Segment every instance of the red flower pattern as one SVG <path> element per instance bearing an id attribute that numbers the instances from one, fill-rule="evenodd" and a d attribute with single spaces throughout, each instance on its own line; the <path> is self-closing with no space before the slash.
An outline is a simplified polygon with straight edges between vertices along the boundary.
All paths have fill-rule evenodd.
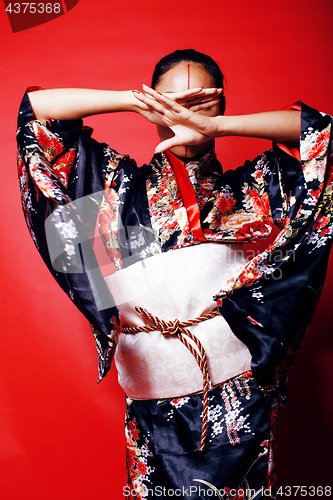
<path id="1" fill-rule="evenodd" d="M 225 197 L 222 193 L 222 195 L 218 197 L 215 203 L 215 205 L 221 213 L 225 213 L 231 211 L 236 201 L 231 197 Z"/>
<path id="2" fill-rule="evenodd" d="M 245 224 L 241 229 L 236 232 L 236 237 L 247 239 L 260 238 L 267 237 L 270 233 L 272 229 L 273 225 L 273 221 L 271 217 L 267 217 L 263 222 L 256 222 L 249 224 Z"/>
<path id="3" fill-rule="evenodd" d="M 133 422 L 129 422 L 129 426 L 128 424 L 130 430 L 132 434 L 133 439 L 138 440 L 139 438 L 138 432 L 134 423 Z"/>
<path id="4" fill-rule="evenodd" d="M 137 469 L 140 474 L 141 475 L 143 476 L 147 474 L 147 469 L 146 465 L 142 462 L 139 461 L 137 464 Z"/>
<path id="5" fill-rule="evenodd" d="M 261 278 L 262 274 L 262 273 L 256 270 L 252 269 L 245 269 L 240 276 L 239 275 L 238 281 L 243 284 L 249 284 L 258 279 Z"/>
<path id="6" fill-rule="evenodd" d="M 330 132 L 329 130 L 325 130 L 319 134 L 314 145 L 313 146 L 308 152 L 307 157 L 309 160 L 318 158 L 319 157 L 325 153 L 330 136 Z"/>
<path id="7" fill-rule="evenodd" d="M 37 140 L 40 145 L 43 148 L 44 152 L 49 154 L 52 153 L 52 156 L 55 157 L 63 151 L 64 147 L 60 140 L 55 137 L 46 127 L 42 125 L 37 122 L 34 122 L 35 128 L 34 132 Z"/>
<path id="8" fill-rule="evenodd" d="M 329 224 L 330 220 L 328 217 L 324 216 L 319 216 L 313 227 L 315 229 L 320 229 L 324 227 Z"/>
<path id="9" fill-rule="evenodd" d="M 270 212 L 270 208 L 268 194 L 266 193 L 260 196 L 260 195 L 256 190 L 252 189 L 250 193 L 251 201 L 252 201 L 252 205 L 256 214 L 261 215 L 265 215 L 267 216 Z"/>
<path id="10" fill-rule="evenodd" d="M 76 150 L 71 150 L 62 155 L 54 162 L 53 167 L 54 170 L 65 187 L 68 185 L 68 180 L 72 170 L 74 161 L 76 156 Z"/>

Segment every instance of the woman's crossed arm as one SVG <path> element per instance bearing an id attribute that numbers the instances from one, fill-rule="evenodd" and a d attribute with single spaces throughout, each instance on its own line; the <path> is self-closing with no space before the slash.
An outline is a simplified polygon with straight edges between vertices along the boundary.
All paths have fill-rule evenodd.
<path id="1" fill-rule="evenodd" d="M 110 113 L 124 111 L 129 111 L 138 113 L 142 115 L 151 122 L 156 123 L 161 122 L 158 116 L 149 106 L 135 98 L 133 91 L 115 91 L 77 88 L 61 88 L 54 89 L 40 90 L 28 93 L 29 98 L 37 120 L 57 119 L 66 120 L 74 120 L 97 114 Z M 197 88 L 175 93 L 169 96 L 174 102 L 192 109 L 195 111 L 202 109 L 206 106 L 210 106 L 218 100 L 221 89 L 209 89 Z"/>
<path id="2" fill-rule="evenodd" d="M 300 112 L 295 110 L 283 110 L 244 115 L 232 116 L 219 115 L 211 117 L 201 113 L 194 112 L 166 96 L 159 93 L 144 85 L 144 93 L 134 93 L 138 100 L 147 105 L 160 121 L 172 130 L 175 135 L 159 144 L 156 148 L 156 152 L 160 152 L 166 149 L 181 145 L 191 145 L 203 143 L 211 139 L 226 136 L 243 136 L 267 139 L 273 141 L 287 143 L 293 146 L 299 144 L 300 128 Z"/>

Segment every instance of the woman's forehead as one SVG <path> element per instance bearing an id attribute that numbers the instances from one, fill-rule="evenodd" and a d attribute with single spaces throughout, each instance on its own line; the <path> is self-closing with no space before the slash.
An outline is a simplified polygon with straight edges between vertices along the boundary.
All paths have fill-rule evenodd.
<path id="1" fill-rule="evenodd" d="M 169 69 L 168 71 L 161 76 L 158 84 L 156 85 L 156 89 L 163 92 L 177 92 L 197 87 L 210 88 L 216 86 L 214 79 L 204 68 L 201 64 L 184 61 Z"/>

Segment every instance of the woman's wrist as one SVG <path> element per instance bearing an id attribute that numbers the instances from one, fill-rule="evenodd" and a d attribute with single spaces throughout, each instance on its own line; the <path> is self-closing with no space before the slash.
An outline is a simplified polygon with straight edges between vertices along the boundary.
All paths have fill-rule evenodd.
<path id="1" fill-rule="evenodd" d="M 232 134 L 228 133 L 227 124 L 227 119 L 230 118 L 223 115 L 219 115 L 211 118 L 212 124 L 212 137 L 214 138 L 223 137 Z"/>
<path id="2" fill-rule="evenodd" d="M 300 133 L 300 112 L 295 110 L 282 110 L 280 111 L 275 111 L 252 114 L 245 115 L 225 116 L 218 116 L 213 118 L 214 123 L 213 127 L 216 131 L 214 137 L 233 136 L 239 136 L 261 138 L 279 142 L 298 142 Z"/>
<path id="3" fill-rule="evenodd" d="M 140 108 L 138 100 L 135 97 L 132 90 L 128 90 L 124 91 L 108 91 L 108 94 L 106 102 L 107 108 L 106 112 L 120 112 L 125 111 L 136 112 L 140 112 Z"/>

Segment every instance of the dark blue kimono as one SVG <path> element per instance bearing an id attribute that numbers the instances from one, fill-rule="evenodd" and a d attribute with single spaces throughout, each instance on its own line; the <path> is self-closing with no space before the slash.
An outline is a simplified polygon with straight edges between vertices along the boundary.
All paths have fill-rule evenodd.
<path id="1" fill-rule="evenodd" d="M 202 404 L 202 394 L 161 401 L 127 401 L 126 433 L 128 457 L 128 489 L 123 493 L 129 498 L 163 497 L 170 488 L 181 498 L 203 498 L 213 491 L 220 498 L 242 498 L 242 489 L 251 488 L 253 499 L 262 496 L 274 497 L 274 478 L 273 455 L 278 402 L 284 404 L 288 373 L 322 290 L 332 238 L 332 186 L 331 117 L 302 104 L 300 151 L 291 151 L 280 144 L 232 171 L 223 172 L 212 147 L 185 167 L 199 207 L 201 227 L 205 240 L 224 243 L 258 241 L 268 236 L 275 224 L 280 231 L 273 243 L 263 252 L 257 254 L 231 279 L 216 291 L 215 301 L 235 334 L 250 350 L 252 357 L 252 373 L 241 374 L 210 392 L 208 439 L 205 451 L 199 452 Z M 97 223 L 108 257 L 117 271 L 133 263 L 159 253 L 197 244 L 204 244 L 192 227 L 190 219 L 182 226 L 177 219 L 177 211 L 185 206 L 175 175 L 165 153 L 155 155 L 150 164 L 138 168 L 133 160 L 92 139 L 92 129 L 83 126 L 82 121 L 35 121 L 27 94 L 23 97 L 18 120 L 18 165 L 23 208 L 30 233 L 44 261 L 59 284 L 90 322 L 98 350 L 100 379 L 108 372 L 115 351 L 119 332 L 118 312 L 100 271 L 93 249 L 93 240 Z"/>

